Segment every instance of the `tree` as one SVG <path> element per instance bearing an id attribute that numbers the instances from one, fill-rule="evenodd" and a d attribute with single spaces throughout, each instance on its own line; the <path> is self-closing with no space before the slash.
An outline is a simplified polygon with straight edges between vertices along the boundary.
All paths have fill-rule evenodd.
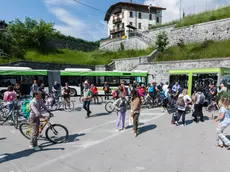
<path id="1" fill-rule="evenodd" d="M 157 35 L 156 46 L 158 50 L 158 51 L 163 52 L 164 52 L 166 48 L 169 43 L 167 34 L 164 30 L 163 32 L 161 32 Z"/>

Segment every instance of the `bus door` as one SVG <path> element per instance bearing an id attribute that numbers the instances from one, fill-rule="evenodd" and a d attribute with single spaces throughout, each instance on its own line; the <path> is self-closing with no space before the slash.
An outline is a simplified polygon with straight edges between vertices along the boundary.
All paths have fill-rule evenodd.
<path id="1" fill-rule="evenodd" d="M 61 83 L 60 71 L 48 71 L 48 87 L 49 93 L 52 92 L 52 86 L 53 86 L 55 81 L 57 81 L 60 85 Z"/>

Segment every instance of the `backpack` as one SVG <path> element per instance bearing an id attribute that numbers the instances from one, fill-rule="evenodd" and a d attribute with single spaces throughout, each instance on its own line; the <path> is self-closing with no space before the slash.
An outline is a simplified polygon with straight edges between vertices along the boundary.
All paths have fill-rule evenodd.
<path id="1" fill-rule="evenodd" d="M 198 104 L 203 105 L 205 101 L 205 97 L 201 92 L 200 94 L 198 93 L 197 97 L 198 95 Z"/>
<path id="2" fill-rule="evenodd" d="M 176 102 L 176 105 L 181 106 L 185 106 L 185 102 L 183 98 L 183 96 L 179 96 Z"/>
<path id="3" fill-rule="evenodd" d="M 31 100 L 24 100 L 22 104 L 21 109 L 23 113 L 23 115 L 27 120 L 29 118 L 31 109 L 30 106 L 30 104 Z"/>
<path id="4" fill-rule="evenodd" d="M 106 85 L 104 88 L 105 93 L 106 92 L 108 91 L 108 87 Z"/>

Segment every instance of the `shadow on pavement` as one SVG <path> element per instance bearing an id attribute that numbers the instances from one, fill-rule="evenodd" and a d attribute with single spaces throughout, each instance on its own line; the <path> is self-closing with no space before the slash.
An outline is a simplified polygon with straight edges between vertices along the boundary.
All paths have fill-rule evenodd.
<path id="1" fill-rule="evenodd" d="M 139 128 L 139 135 L 145 132 L 155 129 L 157 126 L 153 124 L 149 125 L 147 125 Z"/>
<path id="2" fill-rule="evenodd" d="M 124 128 L 127 129 L 133 128 L 133 125 L 128 125 L 128 126 Z M 138 125 L 140 126 L 146 124 L 144 123 L 139 123 Z"/>
<path id="3" fill-rule="evenodd" d="M 74 142 L 79 140 L 78 137 L 87 135 L 84 133 L 79 133 L 81 134 L 77 134 L 69 135 L 67 142 L 69 143 L 70 142 Z"/>
<path id="4" fill-rule="evenodd" d="M 96 113 L 98 114 L 90 115 L 90 117 L 96 117 L 103 116 L 110 115 L 110 113 Z"/>
<path id="5" fill-rule="evenodd" d="M 18 159 L 27 157 L 31 155 L 36 152 L 38 151 L 36 151 L 32 149 L 27 149 L 25 150 L 24 150 L 17 152 L 9 154 L 8 153 L 1 155 L 0 159 L 0 163 L 8 162 L 12 160 L 16 160 Z M 40 149 L 42 150 L 38 152 L 41 152 L 44 151 L 59 150 L 64 150 L 64 148 L 48 148 L 46 149 Z"/>
<path id="6" fill-rule="evenodd" d="M 5 140 L 7 138 L 5 137 L 1 138 L 0 139 L 1 140 Z"/>

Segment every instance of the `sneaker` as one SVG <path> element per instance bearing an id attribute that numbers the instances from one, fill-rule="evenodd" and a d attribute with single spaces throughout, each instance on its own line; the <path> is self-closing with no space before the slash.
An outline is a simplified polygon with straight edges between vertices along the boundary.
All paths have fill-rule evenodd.
<path id="1" fill-rule="evenodd" d="M 121 130 L 117 129 L 115 130 L 118 132 Z"/>
<path id="2" fill-rule="evenodd" d="M 37 146 L 33 148 L 35 151 L 40 151 L 42 149 L 38 146 Z"/>
<path id="3" fill-rule="evenodd" d="M 175 123 L 178 127 L 179 125 L 179 124 L 176 120 Z"/>

